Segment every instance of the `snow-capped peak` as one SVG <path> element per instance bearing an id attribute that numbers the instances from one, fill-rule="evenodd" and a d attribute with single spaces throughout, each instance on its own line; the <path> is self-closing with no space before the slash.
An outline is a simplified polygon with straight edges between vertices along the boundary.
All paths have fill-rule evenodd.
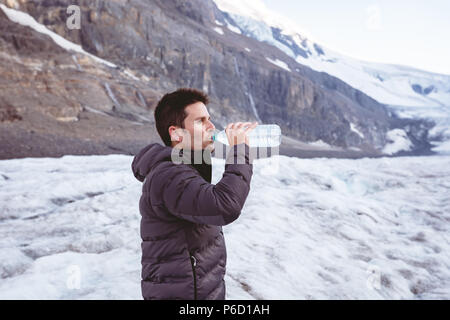
<path id="1" fill-rule="evenodd" d="M 248 17 L 256 21 L 263 21 L 269 26 L 283 30 L 283 33 L 287 35 L 297 36 L 301 38 L 301 40 L 309 39 L 311 41 L 315 41 L 313 37 L 306 29 L 295 22 L 268 9 L 262 0 L 248 0 L 244 1 L 234 0 L 213 0 L 219 9 L 230 14 L 238 15 Z"/>
<path id="2" fill-rule="evenodd" d="M 317 71 L 327 73 L 338 78 L 383 104 L 398 106 L 433 107 L 450 106 L 450 75 L 443 75 L 420 70 L 411 67 L 363 61 L 350 57 L 328 48 L 314 39 L 309 32 L 289 19 L 269 10 L 261 0 L 249 0 L 244 2 L 235 0 L 213 0 L 221 11 L 226 12 L 241 30 L 244 35 L 275 46 L 298 63 L 309 67 Z M 279 56 L 278 60 L 283 61 L 283 57 Z"/>

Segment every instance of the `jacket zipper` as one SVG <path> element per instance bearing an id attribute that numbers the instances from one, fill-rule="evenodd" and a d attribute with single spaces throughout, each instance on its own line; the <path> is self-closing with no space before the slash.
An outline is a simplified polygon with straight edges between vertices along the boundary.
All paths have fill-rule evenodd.
<path id="1" fill-rule="evenodd" d="M 193 270 L 194 282 L 194 300 L 197 300 L 197 292 L 196 275 L 196 262 L 197 264 L 196 258 L 192 255 L 189 257 L 191 258 L 191 262 Z"/>

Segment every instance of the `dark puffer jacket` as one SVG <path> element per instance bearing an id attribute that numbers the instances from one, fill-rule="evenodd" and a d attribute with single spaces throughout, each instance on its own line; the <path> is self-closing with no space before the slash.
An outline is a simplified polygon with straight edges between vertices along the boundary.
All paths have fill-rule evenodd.
<path id="1" fill-rule="evenodd" d="M 155 143 L 144 147 L 133 159 L 132 168 L 134 175 L 140 182 L 144 181 L 139 206 L 141 217 L 141 246 L 142 250 L 141 291 L 144 299 L 225 300 L 226 247 L 222 227 L 236 220 L 239 216 L 249 192 L 252 173 L 252 162 L 249 158 L 249 147 L 245 144 L 236 145 L 230 149 L 226 159 L 224 175 L 217 184 L 211 184 L 211 165 L 203 160 L 201 164 L 178 164 L 172 161 L 171 155 L 176 149 Z M 177 155 L 194 161 L 195 153 L 181 153 Z"/>

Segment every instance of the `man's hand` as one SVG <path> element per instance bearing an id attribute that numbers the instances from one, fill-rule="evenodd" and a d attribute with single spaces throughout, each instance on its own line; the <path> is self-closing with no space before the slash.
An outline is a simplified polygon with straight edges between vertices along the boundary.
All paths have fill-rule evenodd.
<path id="1" fill-rule="evenodd" d="M 230 147 L 241 143 L 245 143 L 249 146 L 249 139 L 247 135 L 250 131 L 254 129 L 258 124 L 258 122 L 250 123 L 252 122 L 238 122 L 236 123 L 232 123 L 228 124 L 225 130 L 228 140 Z"/>

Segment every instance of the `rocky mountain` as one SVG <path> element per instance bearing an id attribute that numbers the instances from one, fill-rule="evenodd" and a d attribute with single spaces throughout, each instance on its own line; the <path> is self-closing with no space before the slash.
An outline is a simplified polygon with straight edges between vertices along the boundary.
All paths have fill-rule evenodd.
<path id="1" fill-rule="evenodd" d="M 295 72 L 295 68 L 299 64 L 306 65 L 319 72 L 325 72 L 342 80 L 381 103 L 396 106 L 423 107 L 450 106 L 450 75 L 433 73 L 407 66 L 387 64 L 362 61 L 339 53 L 327 47 L 326 44 L 320 43 L 310 35 L 305 33 L 296 23 L 271 11 L 259 0 L 251 0 L 243 2 L 238 0 L 213 0 L 225 14 L 223 21 L 216 21 L 216 24 L 238 32 L 243 35 L 269 44 L 278 48 L 290 58 L 282 61 Z M 386 46 L 386 52 L 394 49 Z"/>
<path id="2" fill-rule="evenodd" d="M 382 104 L 337 78 L 297 63 L 294 72 L 283 62 L 292 59 L 277 47 L 242 34 L 237 27 L 220 27 L 230 21 L 228 13 L 221 11 L 212 0 L 112 0 L 80 1 L 58 0 L 53 1 L 1 0 L 0 18 L 0 158 L 31 156 L 56 156 L 64 154 L 121 153 L 133 154 L 149 141 L 160 141 L 154 127 L 152 111 L 158 99 L 165 93 L 181 87 L 195 87 L 208 93 L 212 99 L 208 109 L 218 130 L 222 129 L 228 122 L 245 120 L 279 124 L 285 136 L 280 152 L 289 155 L 313 155 L 315 151 L 340 156 L 379 155 L 389 140 L 388 132 L 396 128 L 403 128 L 413 144 L 411 152 L 426 152 L 429 148 L 427 133 L 432 124 L 423 121 L 398 119 Z M 67 7 L 77 4 L 81 10 L 80 29 L 69 29 Z M 324 150 L 307 143 L 320 141 L 330 148 Z M 68 48 L 61 44 L 65 38 L 74 46 Z"/>

